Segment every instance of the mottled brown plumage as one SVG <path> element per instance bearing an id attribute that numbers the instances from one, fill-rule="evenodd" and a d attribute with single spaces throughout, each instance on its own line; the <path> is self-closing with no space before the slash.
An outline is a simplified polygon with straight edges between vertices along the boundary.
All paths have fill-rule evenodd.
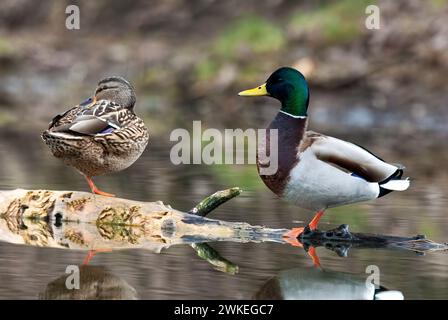
<path id="1" fill-rule="evenodd" d="M 128 167 L 138 159 L 144 150 L 148 142 L 149 136 L 148 130 L 143 122 L 134 112 L 135 96 L 133 87 L 125 79 L 118 77 L 112 77 L 101 80 L 95 91 L 94 98 L 87 101 L 53 118 L 47 130 L 43 132 L 42 137 L 55 157 L 62 159 L 67 164 L 72 166 L 85 175 L 88 180 L 93 192 L 106 195 L 110 195 L 97 190 L 90 178 L 96 176 L 110 173 L 122 170 Z"/>

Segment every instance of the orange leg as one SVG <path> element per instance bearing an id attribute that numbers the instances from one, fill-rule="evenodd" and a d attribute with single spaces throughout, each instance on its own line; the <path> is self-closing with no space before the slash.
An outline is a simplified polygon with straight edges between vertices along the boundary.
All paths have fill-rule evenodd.
<path id="1" fill-rule="evenodd" d="M 323 210 L 319 211 L 317 213 L 309 224 L 310 225 L 308 225 L 311 231 L 313 231 L 317 229 L 317 227 L 318 223 L 322 216 L 323 216 L 324 212 Z"/>
<path id="2" fill-rule="evenodd" d="M 310 247 L 308 251 L 308 255 L 312 258 L 313 264 L 316 267 L 322 268 L 321 267 L 320 261 L 317 255 L 316 249 L 314 247 Z"/>
<path id="3" fill-rule="evenodd" d="M 88 264 L 93 257 L 98 253 L 103 252 L 110 252 L 113 250 L 111 249 L 98 249 L 94 250 L 89 250 L 88 254 L 87 255 L 83 261 L 83 265 L 88 265 Z"/>
<path id="4" fill-rule="evenodd" d="M 115 197 L 115 195 L 113 194 L 108 193 L 100 190 L 96 187 L 93 181 L 90 177 L 86 176 L 85 177 L 91 189 L 92 193 L 105 196 L 111 197 Z"/>

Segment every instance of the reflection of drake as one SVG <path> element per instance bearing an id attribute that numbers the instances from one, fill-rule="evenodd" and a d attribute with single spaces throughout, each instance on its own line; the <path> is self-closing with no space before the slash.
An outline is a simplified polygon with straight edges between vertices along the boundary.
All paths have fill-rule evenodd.
<path id="1" fill-rule="evenodd" d="M 49 283 L 45 289 L 45 291 L 39 294 L 39 299 L 56 300 L 134 300 L 138 299 L 136 290 L 125 281 L 110 272 L 107 268 L 99 266 L 79 266 L 80 285 L 80 289 L 67 289 L 66 284 L 66 278 L 72 274 L 66 274 Z"/>
<path id="2" fill-rule="evenodd" d="M 402 300 L 404 297 L 400 291 L 392 291 L 382 287 L 376 289 L 372 282 L 366 285 L 367 273 L 365 278 L 347 273 L 327 271 L 323 271 L 315 268 L 310 269 L 296 268 L 282 271 L 276 276 L 267 281 L 254 296 L 255 299 L 288 300 Z"/>

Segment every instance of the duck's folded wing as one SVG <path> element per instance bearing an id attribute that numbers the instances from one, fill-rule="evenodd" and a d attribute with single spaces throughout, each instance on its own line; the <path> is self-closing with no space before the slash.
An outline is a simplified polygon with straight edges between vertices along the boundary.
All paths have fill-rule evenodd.
<path id="1" fill-rule="evenodd" d="M 331 137 L 311 132 L 306 132 L 306 139 L 307 143 L 318 159 L 340 167 L 370 182 L 381 182 L 386 180 L 393 176 L 397 175 L 404 168 L 387 163 L 367 150 L 355 144 Z"/>
<path id="2" fill-rule="evenodd" d="M 67 123 L 54 128 L 52 131 L 57 132 L 63 132 L 86 135 L 94 135 L 104 133 L 108 133 L 121 128 L 120 121 L 123 117 L 122 113 L 126 113 L 128 110 L 119 109 L 119 106 L 110 102 L 101 101 L 90 108 L 80 110 L 76 116 L 72 118 L 70 123 Z"/>
<path id="3" fill-rule="evenodd" d="M 68 110 L 57 115 L 53 118 L 49 124 L 49 125 L 48 129 L 52 129 L 53 127 L 57 127 L 66 124 L 71 123 L 81 110 L 83 110 L 82 108 L 88 105 L 92 102 L 92 98 L 88 98 L 83 102 L 76 106 Z"/>
<path id="4" fill-rule="evenodd" d="M 53 127 L 57 127 L 64 124 L 71 123 L 74 117 L 76 117 L 76 114 L 79 108 L 80 107 L 76 106 L 64 112 L 57 115 L 53 118 L 49 124 L 48 129 L 52 129 Z"/>
<path id="5" fill-rule="evenodd" d="M 86 135 L 94 135 L 104 133 L 109 133 L 117 129 L 120 129 L 120 127 L 117 123 L 115 115 L 110 114 L 99 117 L 92 115 L 81 115 L 75 118 L 71 123 L 60 126 L 54 129 L 53 131 L 58 132 L 69 132 L 81 134 Z"/>

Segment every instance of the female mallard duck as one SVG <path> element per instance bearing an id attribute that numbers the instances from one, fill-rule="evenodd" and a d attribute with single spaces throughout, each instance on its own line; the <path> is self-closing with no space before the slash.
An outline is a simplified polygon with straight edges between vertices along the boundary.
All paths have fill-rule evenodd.
<path id="1" fill-rule="evenodd" d="M 148 142 L 149 134 L 144 122 L 133 111 L 136 100 L 134 89 L 128 81 L 121 77 L 111 77 L 101 80 L 98 84 L 93 97 L 61 114 L 54 117 L 47 130 L 43 132 L 42 137 L 55 157 L 60 158 L 67 164 L 74 167 L 86 178 L 93 193 L 108 196 L 115 196 L 98 189 L 92 181 L 92 177 L 122 170 L 130 166 L 140 157 Z"/>
<path id="2" fill-rule="evenodd" d="M 309 88 L 303 75 L 295 69 L 285 67 L 277 70 L 270 76 L 265 84 L 239 93 L 240 96 L 269 96 L 275 98 L 281 102 L 281 109 L 268 128 L 278 130 L 278 170 L 272 175 L 260 175 L 265 184 L 276 194 L 282 198 L 301 207 L 317 211 L 317 213 L 307 227 L 311 230 L 315 230 L 325 209 L 352 203 L 374 199 L 385 195 L 393 191 L 403 191 L 409 187 L 410 180 L 401 180 L 404 167 L 400 165 L 389 164 L 365 149 L 349 142 L 307 130 L 307 112 L 309 101 Z M 260 152 L 271 142 L 268 129 L 266 143 L 259 147 L 257 163 L 258 171 L 269 160 L 264 156 L 267 152 Z M 287 235 L 295 238 L 303 232 L 305 228 L 295 228 Z"/>

